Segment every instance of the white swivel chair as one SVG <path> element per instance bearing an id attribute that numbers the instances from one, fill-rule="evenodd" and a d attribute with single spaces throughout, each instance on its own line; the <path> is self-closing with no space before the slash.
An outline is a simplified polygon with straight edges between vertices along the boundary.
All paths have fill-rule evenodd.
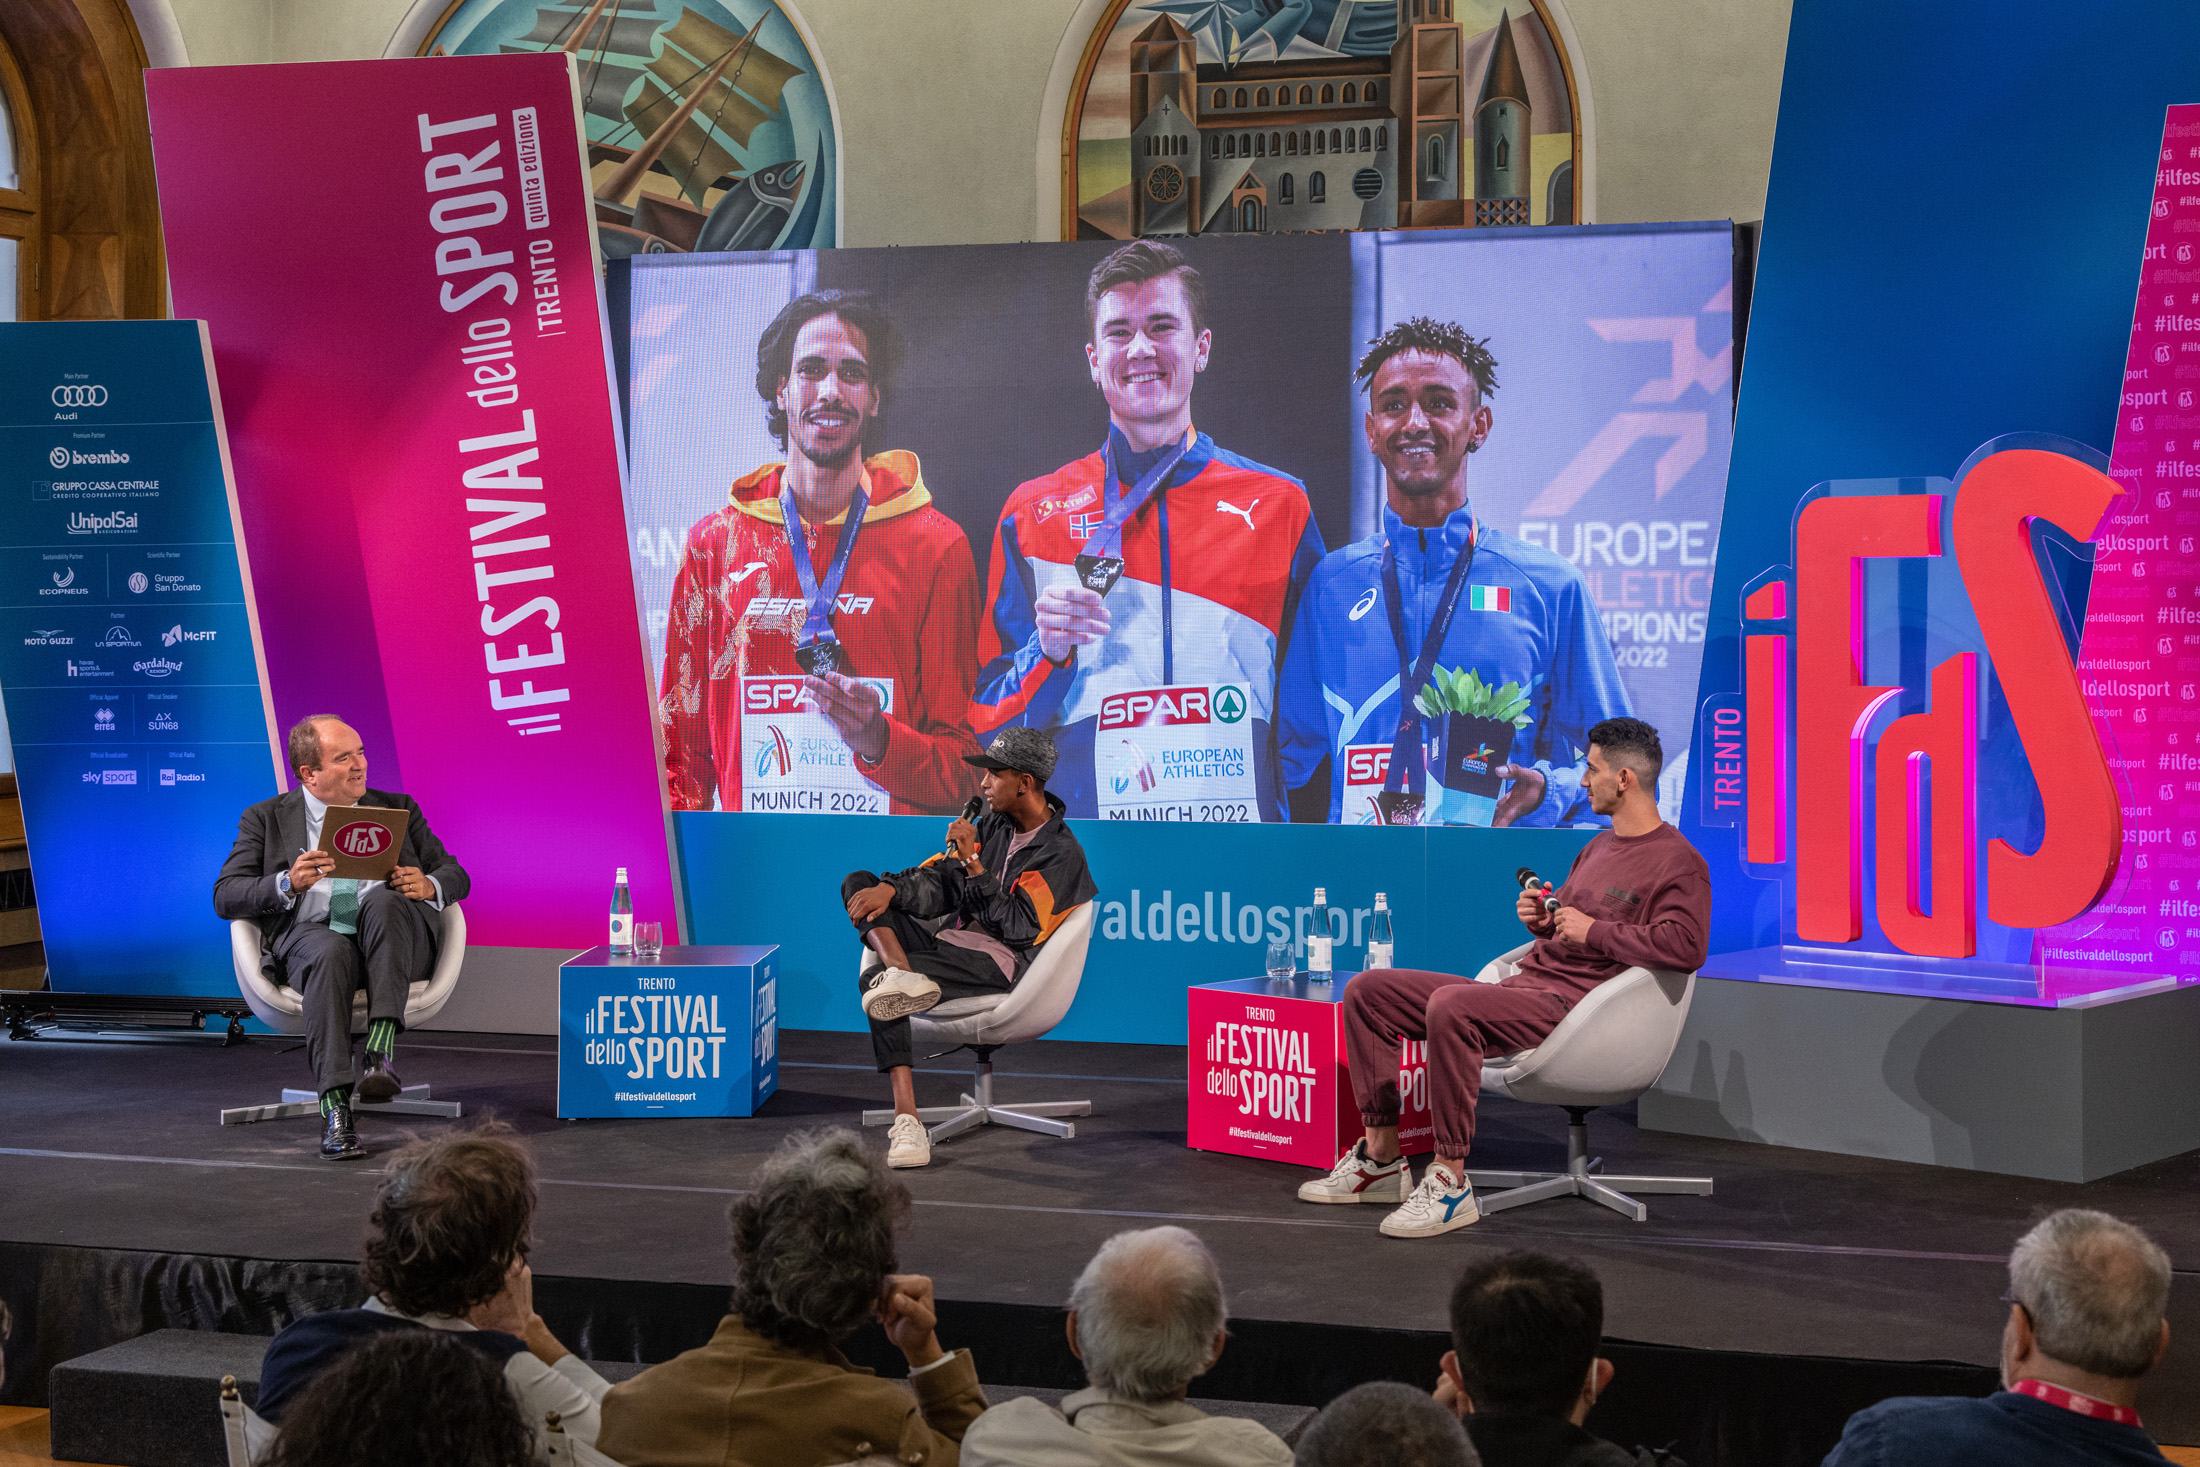
<path id="1" fill-rule="evenodd" d="M 1648 1210 L 1628 1192 L 1711 1195 L 1713 1179 L 1590 1174 L 1585 1117 L 1591 1109 L 1630 1101 L 1654 1085 L 1673 1054 L 1690 1006 L 1695 975 L 1633 966 L 1599 984 L 1535 1047 L 1512 1055 L 1485 1057 L 1480 1090 L 1528 1102 L 1561 1106 L 1569 1115 L 1567 1169 L 1563 1174 L 1469 1170 L 1481 1212 L 1488 1213 L 1557 1197 L 1584 1196 L 1640 1223 Z M 1475 981 L 1494 983 L 1512 975 L 1532 944 L 1524 944 L 1487 964 Z"/>
<path id="2" fill-rule="evenodd" d="M 262 969 L 260 926 L 247 918 L 231 921 L 233 963 L 241 992 L 255 1015 L 281 1034 L 303 1035 L 302 995 L 286 983 L 277 982 Z M 445 906 L 437 964 L 428 979 L 411 984 L 404 1017 L 407 1028 L 415 1027 L 440 1013 L 455 989 L 466 947 L 466 924 L 459 902 Z M 229 1125 L 320 1115 L 317 1091 L 284 1088 L 281 1103 L 229 1108 L 220 1111 L 220 1124 Z M 460 1103 L 433 1101 L 429 1085 L 406 1085 L 397 1099 L 385 1102 L 355 1102 L 354 1113 L 398 1114 L 456 1118 L 462 1114 Z M 363 1033 L 368 1025 L 366 995 L 363 990 L 354 996 L 353 1033 Z"/>
<path id="3" fill-rule="evenodd" d="M 1042 947 L 1025 973 L 1008 992 L 946 1001 L 910 1019 L 916 1043 L 971 1047 L 976 1055 L 973 1092 L 961 1094 L 959 1106 L 920 1108 L 916 1115 L 927 1124 L 930 1141 L 937 1143 L 982 1125 L 998 1124 L 1062 1138 L 1075 1137 L 1074 1124 L 1050 1117 L 1091 1115 L 1090 1101 L 1019 1103 L 1013 1106 L 997 1105 L 993 1098 L 991 1052 L 1003 1045 L 1043 1037 L 1064 1018 L 1077 992 L 1092 935 L 1096 902 L 1086 901 L 1070 913 Z M 895 1113 L 889 1109 L 863 1112 L 865 1126 L 890 1124 Z M 859 963 L 859 975 L 878 961 L 868 951 Z"/>

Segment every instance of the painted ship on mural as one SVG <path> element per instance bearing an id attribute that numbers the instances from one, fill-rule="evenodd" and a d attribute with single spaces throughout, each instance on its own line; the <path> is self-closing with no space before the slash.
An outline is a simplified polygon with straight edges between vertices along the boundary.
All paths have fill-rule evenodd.
<path id="1" fill-rule="evenodd" d="M 806 51 L 775 5 L 763 4 L 750 20 L 710 0 L 587 0 L 569 5 L 477 1 L 463 10 L 479 9 L 454 54 L 563 52 L 576 57 L 599 236 L 606 258 L 649 253 L 797 248 L 833 244 L 830 123 Z M 819 106 L 797 92 L 806 81 Z"/>
<path id="2" fill-rule="evenodd" d="M 1576 218 L 1571 100 L 1541 15 L 1525 8 L 1518 26 L 1507 8 L 1473 33 L 1455 14 L 1455 0 L 1134 0 L 1120 13 L 1110 59 L 1127 29 L 1127 154 L 1106 106 L 1080 134 L 1076 234 L 1086 238 L 1571 223 Z M 1088 104 L 1106 83 L 1096 69 Z"/>

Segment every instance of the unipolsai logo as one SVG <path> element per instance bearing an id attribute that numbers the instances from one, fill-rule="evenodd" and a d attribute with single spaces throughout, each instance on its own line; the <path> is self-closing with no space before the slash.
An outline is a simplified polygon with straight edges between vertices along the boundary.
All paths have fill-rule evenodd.
<path id="1" fill-rule="evenodd" d="M 341 825 L 331 838 L 331 844 L 338 853 L 354 858 L 365 859 L 380 855 L 391 847 L 390 831 L 380 823 L 370 820 L 356 820 Z"/>
<path id="2" fill-rule="evenodd" d="M 116 510 L 105 514 L 90 514 L 80 511 L 72 512 L 66 526 L 66 533 L 70 535 L 88 535 L 125 532 L 133 532 L 139 528 L 139 517 L 133 512 Z"/>

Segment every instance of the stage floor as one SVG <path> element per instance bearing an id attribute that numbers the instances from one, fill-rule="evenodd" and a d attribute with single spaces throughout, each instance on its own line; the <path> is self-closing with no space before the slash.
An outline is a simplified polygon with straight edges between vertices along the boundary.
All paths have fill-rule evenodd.
<path id="1" fill-rule="evenodd" d="M 1309 1208 L 1292 1195 L 1309 1170 L 1185 1149 L 1182 1048 L 1040 1042 L 1001 1052 L 1000 1101 L 1090 1098 L 1096 1111 L 1066 1143 L 992 1127 L 939 1146 L 929 1169 L 902 1173 L 917 1201 L 902 1264 L 933 1275 L 943 1300 L 1056 1308 L 1093 1247 L 1115 1230 L 1167 1221 L 1195 1228 L 1216 1252 L 1239 1319 L 1442 1332 L 1449 1279 L 1469 1256 L 1526 1246 L 1574 1254 L 1595 1266 L 1605 1283 L 1609 1337 L 1687 1349 L 1876 1361 L 1995 1362 L 2009 1245 L 2042 1212 L 2070 1204 L 2102 1208 L 2147 1228 L 2177 1264 L 2171 1369 L 2148 1392 L 2158 1418 L 2200 1392 L 2200 1152 L 2082 1186 L 1635 1130 L 1630 1107 L 1591 1116 L 1591 1147 L 1611 1171 L 1714 1175 L 1716 1195 L 1650 1197 L 1651 1220 L 1637 1225 L 1584 1201 L 1558 1201 L 1499 1214 L 1455 1235 L 1417 1243 L 1381 1238 L 1378 1208 Z M 377 1163 L 330 1165 L 315 1156 L 316 1123 L 299 1120 L 220 1128 L 218 1108 L 263 1101 L 307 1080 L 302 1052 L 264 1037 L 243 1046 L 38 1040 L 0 1045 L 0 1241 L 288 1260 L 354 1261 Z M 532 1141 L 544 1184 L 533 1264 L 538 1275 L 716 1285 L 730 1281 L 723 1212 L 753 1164 L 793 1127 L 857 1123 L 860 1109 L 886 1103 L 861 1034 L 783 1033 L 780 1091 L 753 1120 L 557 1120 L 552 1041 L 539 1037 L 409 1034 L 398 1056 L 404 1080 L 508 1121 Z M 1475 1160 L 1494 1169 L 1555 1167 L 1563 1154 L 1563 1112 L 1489 1098 Z M 967 1077 L 956 1056 L 925 1062 L 917 1077 L 920 1104 L 948 1104 Z M 361 1131 L 372 1154 L 444 1122 L 367 1117 Z"/>

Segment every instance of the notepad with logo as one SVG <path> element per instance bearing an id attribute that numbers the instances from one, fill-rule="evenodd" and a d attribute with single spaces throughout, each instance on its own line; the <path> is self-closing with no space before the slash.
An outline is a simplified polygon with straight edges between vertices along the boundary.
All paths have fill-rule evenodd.
<path id="1" fill-rule="evenodd" d="M 365 806 L 331 807 L 325 812 L 319 849 L 335 857 L 333 877 L 385 880 L 398 863 L 409 816 L 405 810 Z"/>

